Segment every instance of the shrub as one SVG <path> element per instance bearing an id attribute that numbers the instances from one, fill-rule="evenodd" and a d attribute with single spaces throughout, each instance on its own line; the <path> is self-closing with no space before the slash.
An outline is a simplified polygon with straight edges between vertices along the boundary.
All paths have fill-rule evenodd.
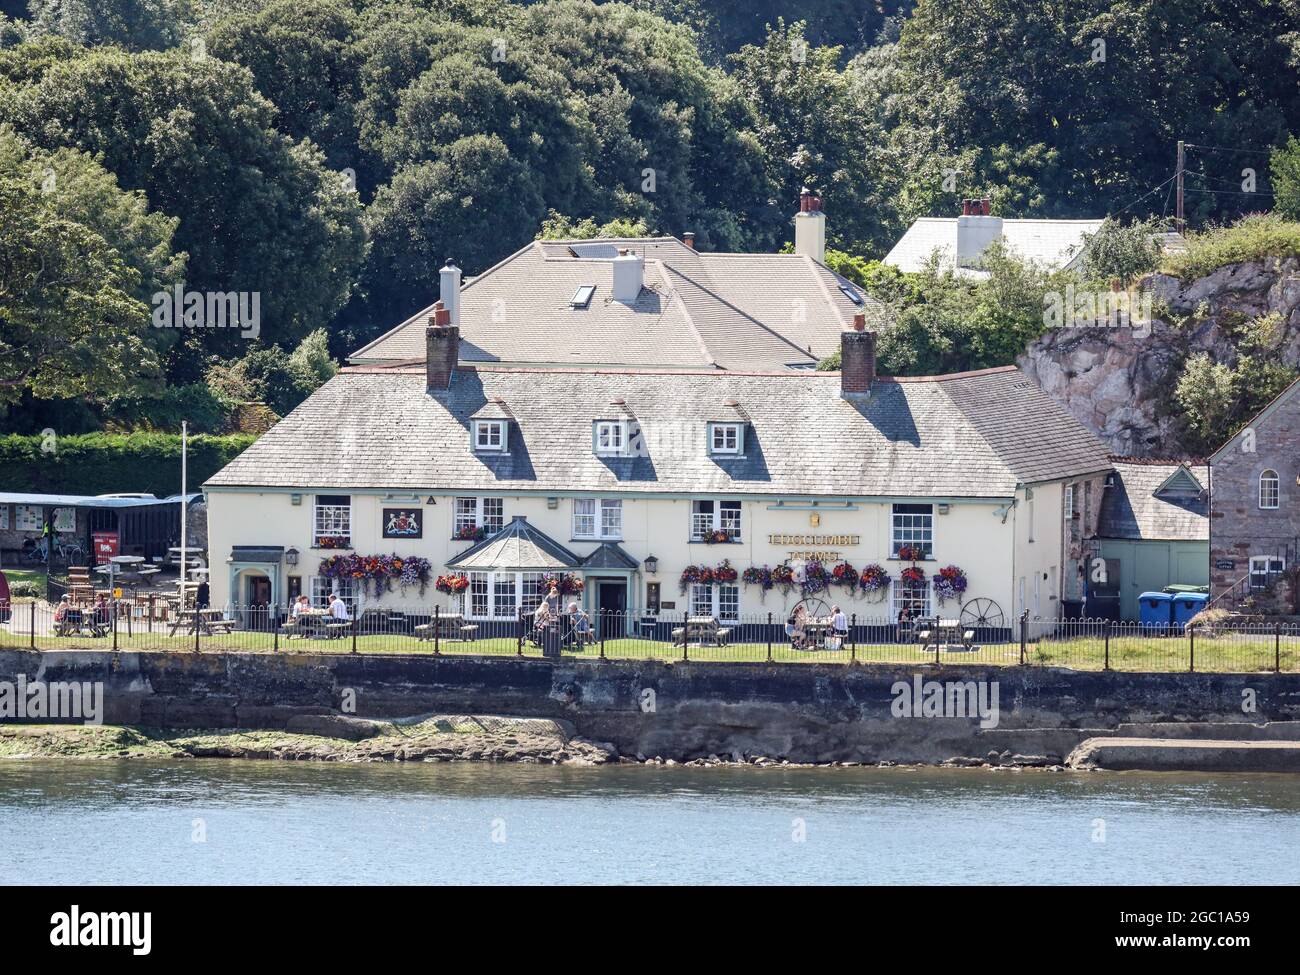
<path id="1" fill-rule="evenodd" d="M 1187 252 L 1167 255 L 1164 265 L 1165 270 L 1186 282 L 1205 276 L 1226 265 L 1272 257 L 1279 258 L 1300 256 L 1300 223 L 1286 220 L 1275 214 L 1248 215 L 1230 226 L 1212 228 L 1204 232 L 1189 235 Z"/>

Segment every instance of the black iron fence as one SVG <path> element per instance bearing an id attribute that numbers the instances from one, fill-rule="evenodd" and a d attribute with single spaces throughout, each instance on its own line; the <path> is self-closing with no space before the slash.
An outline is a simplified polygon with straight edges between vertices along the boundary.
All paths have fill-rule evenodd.
<path id="1" fill-rule="evenodd" d="M 0 648 L 60 649 L 91 648 L 138 651 L 315 652 L 601 658 L 752 663 L 932 664 L 1066 667 L 1073 669 L 1141 671 L 1251 672 L 1300 670 L 1300 626 L 1281 623 L 1182 626 L 1121 623 L 1101 619 L 1045 620 L 1024 615 L 1003 627 L 968 625 L 957 619 L 896 620 L 853 612 L 838 619 L 793 620 L 776 613 L 741 614 L 729 619 L 678 613 L 645 614 L 612 612 L 560 616 L 540 625 L 531 613 L 479 620 L 437 605 L 399 611 L 373 608 L 349 619 L 318 609 L 296 614 L 283 607 L 243 606 L 177 610 L 174 604 L 156 600 L 129 600 L 77 607 L 34 601 L 16 603 L 0 616 Z"/>

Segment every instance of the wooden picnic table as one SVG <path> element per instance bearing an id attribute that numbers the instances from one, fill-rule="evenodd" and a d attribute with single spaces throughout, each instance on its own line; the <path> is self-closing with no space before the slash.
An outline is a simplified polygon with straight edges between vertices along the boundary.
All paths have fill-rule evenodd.
<path id="1" fill-rule="evenodd" d="M 479 628 L 477 624 L 467 623 L 463 614 L 440 614 L 428 623 L 418 625 L 414 627 L 414 631 L 420 641 L 433 640 L 435 635 L 435 619 L 438 639 L 456 639 L 462 642 L 467 642 L 473 639 Z"/>
<path id="2" fill-rule="evenodd" d="M 215 609 L 185 609 L 178 613 L 170 628 L 169 635 L 175 635 L 178 629 L 184 628 L 185 633 L 201 632 L 206 635 L 214 635 L 219 632 L 228 634 L 233 628 L 235 621 L 226 619 L 222 611 Z"/>
<path id="3" fill-rule="evenodd" d="M 722 627 L 714 617 L 689 617 L 683 627 L 674 628 L 671 634 L 674 644 L 685 647 L 692 642 L 702 646 L 707 644 L 720 647 L 726 645 L 726 640 L 732 630 L 728 627 Z"/>

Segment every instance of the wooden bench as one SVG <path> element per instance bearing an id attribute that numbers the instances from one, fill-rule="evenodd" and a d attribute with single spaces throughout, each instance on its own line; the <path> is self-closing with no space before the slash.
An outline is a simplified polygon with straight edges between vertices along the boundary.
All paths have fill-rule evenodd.
<path id="1" fill-rule="evenodd" d="M 464 642 L 470 641 L 479 628 L 478 624 L 467 623 L 462 616 L 458 615 L 438 616 L 436 624 L 432 620 L 428 623 L 416 625 L 413 629 L 419 641 L 432 641 L 435 637 L 435 626 L 438 639 L 454 639 Z"/>
<path id="2" fill-rule="evenodd" d="M 687 620 L 684 627 L 674 628 L 671 633 L 674 644 L 685 646 L 691 641 L 702 645 L 708 644 L 719 647 L 725 646 L 727 638 L 731 631 L 730 627 L 721 627 L 717 620 L 711 617 L 694 617 Z"/>

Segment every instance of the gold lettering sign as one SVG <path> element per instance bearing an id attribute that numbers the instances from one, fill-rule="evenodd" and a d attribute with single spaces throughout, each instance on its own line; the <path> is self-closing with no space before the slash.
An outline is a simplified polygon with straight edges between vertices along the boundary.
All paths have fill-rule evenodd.
<path id="1" fill-rule="evenodd" d="M 855 534 L 775 534 L 769 534 L 769 544 L 776 546 L 793 545 L 822 546 L 857 546 L 860 542 L 860 536 Z"/>

